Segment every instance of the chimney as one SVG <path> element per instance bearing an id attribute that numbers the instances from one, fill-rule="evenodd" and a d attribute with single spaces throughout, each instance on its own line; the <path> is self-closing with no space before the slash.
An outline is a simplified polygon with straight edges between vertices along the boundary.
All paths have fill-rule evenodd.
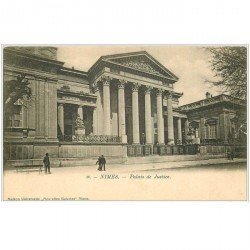
<path id="1" fill-rule="evenodd" d="M 208 92 L 206 92 L 206 99 L 207 99 L 211 98 L 211 94 Z"/>

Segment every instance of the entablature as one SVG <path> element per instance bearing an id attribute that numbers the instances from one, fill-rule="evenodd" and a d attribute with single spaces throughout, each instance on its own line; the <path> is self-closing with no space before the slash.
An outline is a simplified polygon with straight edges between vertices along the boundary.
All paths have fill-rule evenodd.
<path id="1" fill-rule="evenodd" d="M 96 96 L 92 94 L 80 92 L 72 92 L 65 90 L 57 90 L 57 102 L 59 103 L 76 104 L 74 105 L 87 106 L 96 107 Z"/>

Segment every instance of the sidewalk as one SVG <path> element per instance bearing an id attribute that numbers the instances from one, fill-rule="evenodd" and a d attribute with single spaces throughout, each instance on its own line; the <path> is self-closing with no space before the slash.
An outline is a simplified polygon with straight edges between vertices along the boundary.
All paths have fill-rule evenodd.
<path id="1" fill-rule="evenodd" d="M 224 165 L 224 167 L 228 164 L 230 167 L 235 164 L 244 163 L 247 165 L 247 160 L 238 158 L 234 160 L 228 160 L 224 158 L 215 159 L 197 160 L 176 161 L 160 162 L 151 163 L 131 164 L 106 164 L 106 171 L 97 171 L 97 167 L 95 164 L 91 165 L 80 166 L 74 167 L 66 167 L 52 168 L 52 172 L 67 172 L 71 168 L 72 173 L 77 172 L 80 170 L 86 174 L 92 174 L 93 172 L 101 174 L 109 174 L 126 173 L 130 173 L 144 171 L 161 170 L 172 169 L 185 168 L 206 167 L 213 166 L 219 169 L 221 167 Z"/>
<path id="2" fill-rule="evenodd" d="M 157 162 L 149 163 L 151 162 L 138 164 L 124 164 L 116 165 L 118 164 L 107 165 L 107 171 L 109 172 L 113 172 L 117 171 L 122 172 L 131 172 L 144 171 L 157 170 L 170 169 L 181 168 L 196 167 L 222 165 L 231 164 L 229 165 L 240 163 L 245 163 L 247 166 L 247 159 L 235 158 L 237 159 L 232 160 L 228 160 L 224 158 L 218 158 L 214 159 L 209 159 L 195 160 L 177 161 Z"/>
<path id="3" fill-rule="evenodd" d="M 188 155 L 182 157 L 170 156 L 141 157 L 128 158 L 128 160 L 124 163 L 110 163 L 107 158 L 106 172 L 97 172 L 102 173 L 130 172 L 157 170 L 174 169 L 179 168 L 202 167 L 213 166 L 219 168 L 223 165 L 226 166 L 226 164 L 230 165 L 240 163 L 245 163 L 247 166 L 247 159 L 241 158 L 236 158 L 233 160 L 229 160 L 224 157 L 212 156 Z M 52 172 L 60 172 L 69 169 L 73 172 L 79 169 L 83 170 L 86 174 L 97 170 L 97 166 L 94 161 L 86 164 L 80 164 L 76 166 L 68 165 L 66 164 L 62 167 L 52 167 Z M 7 169 L 4 171 L 13 171 L 13 169 Z"/>

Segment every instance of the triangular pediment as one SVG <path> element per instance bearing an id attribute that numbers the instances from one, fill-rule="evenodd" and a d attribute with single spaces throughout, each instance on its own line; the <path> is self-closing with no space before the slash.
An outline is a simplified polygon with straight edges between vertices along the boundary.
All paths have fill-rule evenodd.
<path id="1" fill-rule="evenodd" d="M 170 79 L 170 80 L 177 81 L 178 79 L 176 76 L 162 65 L 155 59 L 145 51 L 141 51 L 143 52 L 138 52 L 121 54 L 108 56 L 103 57 L 104 60 L 122 66 L 142 72 Z"/>
<path id="2" fill-rule="evenodd" d="M 138 58 L 131 57 L 133 58 L 126 58 L 116 59 L 112 59 L 112 61 L 123 65 L 123 66 L 132 68 L 138 70 L 153 74 L 160 75 L 160 76 L 164 76 L 164 74 L 151 63 L 145 58 L 141 57 L 136 57 Z"/>

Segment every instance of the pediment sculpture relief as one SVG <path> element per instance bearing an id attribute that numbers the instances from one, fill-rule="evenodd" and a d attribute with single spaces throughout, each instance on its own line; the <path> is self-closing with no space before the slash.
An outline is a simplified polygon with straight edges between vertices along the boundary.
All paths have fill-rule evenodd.
<path id="1" fill-rule="evenodd" d="M 139 70 L 150 73 L 163 76 L 163 74 L 162 74 L 157 70 L 148 62 L 144 59 L 138 59 L 140 58 L 135 59 L 128 58 L 124 59 L 118 59 L 112 60 L 127 67 L 133 68 Z"/>

